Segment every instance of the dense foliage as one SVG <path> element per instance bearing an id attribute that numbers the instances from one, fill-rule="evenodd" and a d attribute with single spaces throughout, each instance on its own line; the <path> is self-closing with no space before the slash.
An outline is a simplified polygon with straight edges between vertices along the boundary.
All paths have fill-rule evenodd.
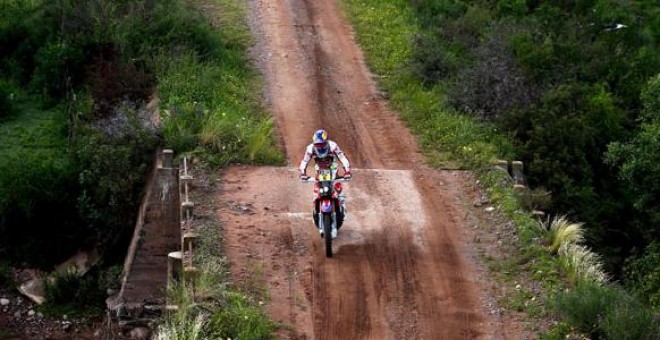
<path id="1" fill-rule="evenodd" d="M 537 8 L 573 8 L 574 2 L 533 3 L 522 1 L 477 2 L 389 0 L 345 0 L 344 4 L 356 27 L 357 35 L 371 69 L 380 76 L 379 85 L 388 93 L 391 103 L 419 136 L 430 161 L 438 167 L 465 166 L 475 171 L 492 201 L 517 227 L 517 250 L 500 259 L 485 258 L 497 280 L 517 288 L 507 292 L 500 302 L 511 310 L 524 311 L 532 318 L 546 316 L 552 310 L 564 320 L 547 329 L 545 321 L 538 325 L 544 339 L 574 338 L 576 330 L 601 338 L 658 338 L 657 317 L 645 302 L 657 306 L 660 252 L 657 245 L 645 247 L 654 226 L 627 220 L 641 211 L 634 205 L 635 197 L 630 188 L 652 195 L 653 185 L 628 185 L 626 178 L 640 177 L 641 172 L 629 172 L 627 168 L 642 170 L 649 176 L 655 163 L 640 161 L 655 153 L 655 149 L 644 149 L 651 137 L 642 142 L 634 137 L 641 130 L 634 127 L 640 122 L 628 118 L 619 98 L 607 86 L 572 83 L 561 78 L 563 69 L 553 69 L 553 73 L 535 72 L 546 66 L 541 54 L 550 51 L 541 45 L 528 45 L 530 68 L 522 69 L 511 34 L 531 35 L 536 27 L 533 22 L 548 24 L 557 18 L 533 18 L 544 11 Z M 621 192 L 617 202 L 627 209 L 615 211 L 625 215 L 604 225 L 593 225 L 583 234 L 581 224 L 572 222 L 586 203 L 567 209 L 574 216 L 564 217 L 539 224 L 527 209 L 541 209 L 547 212 L 563 213 L 555 191 L 567 183 L 578 189 L 590 182 L 580 183 L 566 174 L 585 179 L 589 173 L 571 168 L 546 182 L 539 180 L 531 189 L 520 192 L 513 191 L 502 172 L 492 166 L 493 159 L 518 159 L 535 148 L 533 160 L 563 171 L 564 164 L 552 158 L 555 149 L 581 166 L 592 167 L 591 160 L 597 160 L 608 177 L 598 180 Z M 574 150 L 570 143 L 577 141 L 584 147 L 592 145 L 601 128 L 619 135 L 620 141 L 597 142 L 605 146 L 597 156 L 593 150 Z M 621 239 L 616 250 L 597 236 L 604 231 L 636 236 Z M 566 41 L 563 37 L 545 32 L 548 46 Z M 637 104 L 648 107 L 652 89 L 648 89 Z M 543 79 L 552 79 L 559 87 L 551 94 Z M 599 253 L 607 255 L 610 272 L 604 272 Z M 603 33 L 628 28 L 614 24 L 602 28 Z M 526 146 L 517 134 L 517 127 L 533 142 Z M 619 271 L 620 257 L 630 252 L 624 271 Z M 559 186 L 549 193 L 538 183 L 553 183 Z M 517 145 L 513 156 L 507 137 Z M 535 280 L 533 285 L 519 285 L 531 277 Z M 586 1 L 577 6 L 590 6 L 595 3 Z M 557 52 L 556 60 L 563 58 L 565 52 Z M 592 202 L 591 207 L 600 208 L 601 202 Z M 654 7 L 637 1 L 646 10 Z M 611 279 L 626 283 L 625 289 Z M 589 68 L 576 59 L 577 66 Z M 544 137 L 552 143 L 544 146 Z M 630 293 L 636 293 L 643 299 L 637 299 Z M 644 79 L 638 87 L 646 87 Z M 653 42 L 646 48 L 655 49 Z M 562 119 L 563 125 L 552 120 Z M 653 31 L 645 28 L 644 35 Z M 598 253 L 591 251 L 595 244 Z"/>
<path id="2" fill-rule="evenodd" d="M 80 248 L 96 247 L 103 253 L 103 262 L 81 277 L 67 272 L 54 273 L 45 285 L 47 302 L 40 306 L 42 312 L 77 316 L 102 313 L 107 288 L 118 289 L 121 267 L 112 265 L 123 260 L 134 226 L 143 189 L 157 147 L 173 148 L 177 154 L 193 152 L 200 158 L 218 165 L 233 162 L 279 162 L 282 157 L 274 148 L 271 135 L 272 125 L 259 104 L 260 84 L 245 55 L 250 41 L 241 3 L 234 1 L 223 1 L 222 21 L 213 22 L 190 3 L 178 0 L 153 1 L 137 0 L 114 1 L 94 0 L 21 1 L 0 0 L 0 176 L 0 287 L 13 285 L 11 266 L 38 266 L 48 270 Z M 227 279 L 217 262 L 222 261 L 219 254 L 213 254 L 213 267 L 206 268 L 206 260 L 196 289 L 213 288 L 222 301 L 216 318 L 203 329 L 207 333 L 233 337 L 270 338 L 274 326 L 256 303 L 243 294 L 226 292 Z M 191 300 L 180 304 L 180 313 L 169 330 L 179 335 L 195 328 L 195 320 L 187 320 L 188 310 L 198 310 L 197 291 L 182 285 L 181 291 L 190 293 Z M 217 246 L 217 235 L 212 235 L 205 242 Z"/>
<path id="3" fill-rule="evenodd" d="M 653 340 L 658 338 L 658 326 L 654 323 L 653 316 L 650 310 L 642 306 L 640 302 L 621 289 L 613 287 L 590 284 L 583 284 L 570 291 L 558 294 L 552 302 L 551 307 L 559 314 L 563 316 L 583 332 L 591 334 L 598 338 L 611 339 L 648 339 Z"/>
<path id="4" fill-rule="evenodd" d="M 658 83 L 656 75 L 660 70 L 660 51 L 657 44 L 660 33 L 660 7 L 652 1 L 459 1 L 412 0 L 422 30 L 415 42 L 411 67 L 429 88 L 440 86 L 447 89 L 448 103 L 455 108 L 490 122 L 514 138 L 518 158 L 524 162 L 530 186 L 547 188 L 552 194 L 552 211 L 570 214 L 574 220 L 585 221 L 591 245 L 604 257 L 609 272 L 619 275 L 624 261 L 635 248 L 643 248 L 651 241 L 660 239 L 657 178 L 660 174 L 658 144 Z"/>
<path id="5" fill-rule="evenodd" d="M 24 1 L 0 0 L 0 129 L 4 132 L 0 139 L 0 257 L 15 262 L 47 267 L 67 257 L 87 240 L 98 243 L 106 255 L 121 257 L 131 236 L 142 188 L 157 145 L 174 148 L 178 154 L 198 148 L 216 163 L 280 161 L 279 152 L 272 152 L 271 122 L 264 117 L 248 78 L 254 78 L 243 54 L 249 40 L 232 25 L 217 31 L 208 18 L 190 5 L 178 0 L 154 1 L 129 0 L 120 2 L 96 0 Z M 161 98 L 161 129 L 152 125 L 154 112 L 143 109 L 156 92 Z"/>
<path id="6" fill-rule="evenodd" d="M 0 127 L 4 130 L 0 179 L 0 255 L 15 262 L 48 266 L 70 255 L 88 238 L 95 239 L 105 251 L 125 246 L 135 219 L 137 204 L 157 140 L 139 120 L 138 109 L 154 91 L 155 80 L 150 63 L 157 49 L 192 48 L 207 53 L 218 45 L 217 41 L 201 42 L 186 38 L 195 34 L 195 17 L 174 1 L 144 4 L 140 1 L 125 1 L 120 3 L 97 1 L 15 1 L 3 0 L 0 18 L 0 67 L 3 75 L 0 81 L 4 122 Z M 182 12 L 178 23 L 180 35 L 165 35 L 177 22 L 152 22 L 155 16 L 174 11 Z M 170 40 L 153 42 L 136 27 L 153 30 L 153 34 Z"/>

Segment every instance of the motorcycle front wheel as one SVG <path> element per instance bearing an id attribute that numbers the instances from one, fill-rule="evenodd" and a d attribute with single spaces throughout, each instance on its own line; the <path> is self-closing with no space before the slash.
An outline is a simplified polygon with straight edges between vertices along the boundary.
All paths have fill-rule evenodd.
<path id="1" fill-rule="evenodd" d="M 332 218 L 330 214 L 323 214 L 323 219 L 324 237 L 325 243 L 326 257 L 332 257 Z"/>

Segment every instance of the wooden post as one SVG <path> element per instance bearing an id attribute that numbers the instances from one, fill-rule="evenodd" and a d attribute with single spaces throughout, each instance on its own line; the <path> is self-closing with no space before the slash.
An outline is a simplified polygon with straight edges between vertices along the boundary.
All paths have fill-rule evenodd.
<path id="1" fill-rule="evenodd" d="M 177 251 L 175 252 L 170 252 L 168 255 L 167 267 L 168 287 L 172 284 L 180 282 L 182 275 L 182 263 L 183 255 L 182 251 Z"/>
<path id="2" fill-rule="evenodd" d="M 173 168 L 173 150 L 166 149 L 162 151 L 162 167 L 168 169 Z"/>
<path id="3" fill-rule="evenodd" d="M 525 189 L 526 185 L 524 176 L 523 171 L 523 162 L 519 161 L 513 161 L 511 165 L 512 165 L 512 170 L 514 181 L 514 189 Z"/>
<path id="4" fill-rule="evenodd" d="M 184 284 L 188 285 L 192 285 L 194 287 L 195 282 L 199 273 L 199 269 L 196 267 L 191 265 L 183 268 L 183 280 Z"/>
<path id="5" fill-rule="evenodd" d="M 184 252 L 188 252 L 191 257 L 194 255 L 193 250 L 196 242 L 198 238 L 198 236 L 195 232 L 191 231 L 186 231 L 188 232 L 185 232 L 182 238 L 182 248 Z"/>
<path id="6" fill-rule="evenodd" d="M 495 167 L 496 169 L 500 169 L 502 170 L 508 174 L 509 173 L 509 169 L 508 171 L 509 166 L 508 161 L 504 160 L 498 160 L 496 161 L 495 162 Z"/>
<path id="7" fill-rule="evenodd" d="M 182 221 L 186 221 L 192 219 L 193 215 L 194 203 L 190 201 L 186 201 L 186 202 L 181 203 L 181 219 Z"/>

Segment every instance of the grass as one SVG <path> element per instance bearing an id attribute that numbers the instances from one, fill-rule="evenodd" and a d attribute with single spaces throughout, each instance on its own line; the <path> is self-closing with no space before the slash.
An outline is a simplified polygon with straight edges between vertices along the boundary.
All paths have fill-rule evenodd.
<path id="1" fill-rule="evenodd" d="M 211 11 L 208 16 L 221 15 L 211 19 L 222 27 L 216 33 L 224 46 L 216 57 L 203 60 L 194 53 L 161 56 L 157 63 L 159 71 L 157 92 L 161 100 L 166 142 L 167 146 L 180 153 L 194 151 L 205 156 L 212 163 L 222 165 L 233 163 L 282 164 L 283 156 L 277 148 L 273 136 L 273 126 L 271 118 L 267 115 L 261 103 L 262 81 L 247 59 L 246 52 L 251 43 L 251 36 L 245 19 L 246 15 L 245 3 L 233 0 L 218 0 L 214 2 L 224 10 L 217 12 Z"/>
<path id="2" fill-rule="evenodd" d="M 165 316 L 160 320 L 156 332 L 155 339 L 184 339 L 188 340 L 213 338 L 214 339 L 272 339 L 272 334 L 276 325 L 270 321 L 262 309 L 263 301 L 251 297 L 234 289 L 230 283 L 226 261 L 220 254 L 217 247 L 218 233 L 219 228 L 212 224 L 200 228 L 201 244 L 196 253 L 195 263 L 200 268 L 200 274 L 196 279 L 194 285 L 180 284 L 172 286 L 168 289 L 168 295 L 169 303 L 179 307 L 176 311 Z"/>
<path id="3" fill-rule="evenodd" d="M 547 234 L 545 242 L 548 245 L 550 253 L 557 254 L 561 246 L 569 244 L 576 244 L 581 243 L 584 239 L 583 223 L 574 223 L 569 221 L 566 216 L 559 216 L 554 218 L 549 222 L 541 223 L 542 230 L 547 231 Z"/>
<path id="4" fill-rule="evenodd" d="M 46 301 L 42 305 L 38 306 L 39 311 L 51 316 L 68 315 L 74 317 L 97 316 L 101 315 L 104 310 L 102 306 L 106 296 L 105 288 L 100 284 L 99 279 L 100 272 L 98 268 L 94 268 L 92 272 L 80 277 L 75 270 L 59 272 L 55 272 L 48 277 L 43 279 L 45 284 L 44 288 Z"/>
<path id="5" fill-rule="evenodd" d="M 593 253 L 590 249 L 583 245 L 572 243 L 563 243 L 559 250 L 560 260 L 567 273 L 567 277 L 572 284 L 577 285 L 583 282 L 590 282 L 598 284 L 606 283 L 609 279 L 607 275 L 603 270 L 602 262 L 597 254 Z"/>
<path id="6" fill-rule="evenodd" d="M 410 63 L 412 55 L 412 42 L 419 31 L 414 14 L 407 1 L 400 0 L 383 2 L 371 0 L 345 0 L 343 8 L 353 22 L 358 34 L 357 38 L 364 52 L 371 70 L 377 75 L 380 85 L 389 95 L 390 103 L 400 114 L 418 136 L 421 143 L 428 152 L 431 164 L 441 168 L 451 168 L 455 167 L 485 169 L 496 158 L 511 155 L 513 149 L 508 140 L 489 127 L 481 124 L 473 119 L 443 107 L 445 96 L 442 85 L 431 88 L 424 87 L 422 81 L 410 75 Z"/>
<path id="7" fill-rule="evenodd" d="M 60 158 L 67 159 L 67 132 L 66 117 L 63 111 L 57 108 L 43 110 L 34 103 L 34 98 L 25 96 L 16 105 L 16 113 L 0 123 L 0 167 L 9 166 L 6 162 L 14 156 L 22 157 L 22 155 L 37 155 L 41 158 L 46 159 Z"/>

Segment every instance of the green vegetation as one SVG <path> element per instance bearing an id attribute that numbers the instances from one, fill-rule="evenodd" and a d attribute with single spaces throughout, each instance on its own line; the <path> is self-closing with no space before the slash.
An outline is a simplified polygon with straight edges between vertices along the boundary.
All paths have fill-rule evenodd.
<path id="1" fill-rule="evenodd" d="M 14 282 L 13 274 L 11 268 L 8 263 L 4 261 L 0 261 L 0 288 L 6 287 L 10 287 Z"/>
<path id="2" fill-rule="evenodd" d="M 553 311 L 567 320 L 548 332 L 547 338 L 565 337 L 575 329 L 605 338 L 652 338 L 659 333 L 649 321 L 650 309 L 623 290 L 605 282 L 610 279 L 603 269 L 627 283 L 627 289 L 638 293 L 642 300 L 657 306 L 658 277 L 657 247 L 647 246 L 658 239 L 658 193 L 655 179 L 660 173 L 655 122 L 658 111 L 660 55 L 654 42 L 660 34 L 659 8 L 650 1 L 626 2 L 593 1 L 577 2 L 421 0 L 403 1 L 344 0 L 345 10 L 354 23 L 368 62 L 394 107 L 418 135 L 433 165 L 441 167 L 459 166 L 476 170 L 492 201 L 518 226 L 519 251 L 506 261 L 490 261 L 491 267 L 502 280 L 512 283 L 517 273 L 525 272 L 541 284 L 541 296 L 522 287 L 502 301 L 511 307 L 537 317 L 545 314 L 544 301 L 555 298 L 561 306 Z M 491 166 L 496 158 L 523 160 L 531 190 L 513 192 L 508 177 Z M 585 286 L 605 292 L 613 291 L 613 303 L 599 314 L 579 311 L 580 297 L 592 294 Z M 554 215 L 567 214 L 562 226 L 540 228 L 528 211 L 540 208 Z M 632 254 L 627 273 L 620 272 L 624 259 Z M 623 333 L 625 325 L 636 328 L 627 335 Z M 579 224 L 569 222 L 568 218 L 586 221 Z"/>
<path id="3" fill-rule="evenodd" d="M 237 0 L 216 0 L 223 10 L 220 16 L 212 19 L 228 29 L 221 32 L 227 47 L 218 61 L 198 61 L 192 54 L 182 54 L 177 58 L 162 59 L 158 62 L 160 73 L 158 92 L 163 110 L 164 131 L 166 143 L 202 158 L 211 164 L 226 164 L 231 162 L 280 163 L 284 157 L 274 147 L 272 136 L 272 122 L 264 113 L 257 95 L 261 90 L 262 86 L 256 72 L 250 68 L 245 54 L 251 42 L 246 19 L 245 4 Z M 177 310 L 161 319 L 155 335 L 155 339 L 272 339 L 276 325 L 269 320 L 262 309 L 263 297 L 255 295 L 253 291 L 240 290 L 229 284 L 227 265 L 218 248 L 220 228 L 215 222 L 199 227 L 201 243 L 195 254 L 194 262 L 201 273 L 195 278 L 194 285 L 178 284 L 168 289 L 169 303 L 177 306 Z"/>
<path id="4" fill-rule="evenodd" d="M 22 1 L 2 0 L 0 19 L 0 71 L 1 144 L 0 153 L 0 253 L 3 258 L 47 267 L 71 254 L 81 243 L 74 241 L 95 238 L 107 258 L 116 259 L 121 256 L 131 235 L 140 195 L 157 146 L 172 148 L 179 153 L 194 152 L 219 165 L 235 162 L 278 163 L 283 157 L 273 146 L 272 124 L 261 108 L 258 96 L 259 79 L 250 67 L 244 52 L 250 42 L 248 32 L 232 21 L 222 22 L 219 29 L 214 29 L 209 19 L 190 5 L 178 0 L 151 2 L 135 0 L 119 2 L 98 1 Z M 159 96 L 162 128 L 152 126 L 154 113 L 144 108 L 155 92 Z M 233 16 L 241 9 L 233 3 Z"/>
<path id="5" fill-rule="evenodd" d="M 626 151 L 654 149 L 654 129 L 649 116 L 657 115 L 657 93 L 647 81 L 655 77 L 660 67 L 657 38 L 660 34 L 659 8 L 650 1 L 602 1 L 560 2 L 516 1 L 442 1 L 418 0 L 412 2 L 409 9 L 417 29 L 408 49 L 412 54 L 405 64 L 428 90 L 440 88 L 446 108 L 459 110 L 508 136 L 515 147 L 514 155 L 525 163 L 527 179 L 531 187 L 543 187 L 552 193 L 551 211 L 585 222 L 589 242 L 603 257 L 607 269 L 619 278 L 624 261 L 634 248 L 642 248 L 660 237 L 653 211 L 658 211 L 656 185 L 652 185 L 658 173 L 656 155 Z"/>
<path id="6" fill-rule="evenodd" d="M 104 311 L 103 306 L 106 298 L 105 291 L 105 287 L 99 285 L 99 271 L 96 267 L 91 273 L 87 273 L 84 277 L 79 277 L 75 271 L 63 272 L 56 272 L 51 279 L 45 279 L 45 294 L 46 302 L 38 308 L 48 315 L 64 315 L 75 317 L 90 315 L 100 315 Z"/>
<path id="7" fill-rule="evenodd" d="M 0 258 L 14 265 L 37 266 L 47 270 L 83 246 L 96 245 L 103 255 L 102 265 L 81 278 L 61 272 L 46 286 L 48 302 L 42 307 L 45 313 L 83 315 L 101 312 L 106 288 L 116 289 L 117 264 L 125 256 L 145 182 L 157 147 L 172 148 L 178 154 L 192 153 L 215 166 L 233 163 L 279 163 L 283 156 L 273 147 L 272 124 L 260 105 L 261 82 L 245 56 L 250 42 L 243 4 L 234 0 L 219 1 L 223 16 L 213 22 L 191 4 L 180 0 L 152 1 L 40 1 L 0 0 L 0 231 Z M 222 335 L 268 338 L 272 328 L 255 304 L 241 294 L 220 290 L 211 294 L 219 309 L 207 328 Z M 204 268 L 208 286 L 224 289 L 226 284 L 211 274 L 218 268 Z M 156 94 L 160 102 L 157 111 L 149 108 Z M 182 311 L 199 310 L 196 306 L 181 303 Z"/>
<path id="8" fill-rule="evenodd" d="M 195 280 L 194 286 L 182 283 L 174 285 L 168 289 L 169 303 L 177 306 L 176 311 L 166 315 L 160 321 L 154 339 L 179 339 L 183 340 L 206 339 L 272 339 L 275 326 L 266 316 L 262 309 L 263 301 L 257 301 L 241 292 L 237 291 L 229 285 L 227 264 L 217 248 L 218 232 L 219 228 L 215 225 L 211 224 L 199 228 L 202 242 L 196 253 L 195 264 L 200 268 L 200 274 Z"/>
<path id="9" fill-rule="evenodd" d="M 625 268 L 627 282 L 626 286 L 629 287 L 645 301 L 654 307 L 656 312 L 660 312 L 660 243 L 652 243 L 641 255 L 630 258 Z"/>
<path id="10" fill-rule="evenodd" d="M 549 224 L 549 227 L 545 228 L 548 232 L 546 243 L 549 244 L 549 251 L 554 254 L 558 253 L 561 246 L 567 244 L 581 243 L 584 240 L 582 224 L 580 223 L 571 223 L 564 215 L 559 217 L 555 217 Z"/>
<path id="11" fill-rule="evenodd" d="M 578 285 L 574 290 L 558 294 L 552 301 L 552 308 L 583 332 L 607 339 L 657 339 L 658 333 L 658 328 L 649 309 L 645 308 L 638 301 L 623 290 L 615 287 L 590 284 Z"/>

